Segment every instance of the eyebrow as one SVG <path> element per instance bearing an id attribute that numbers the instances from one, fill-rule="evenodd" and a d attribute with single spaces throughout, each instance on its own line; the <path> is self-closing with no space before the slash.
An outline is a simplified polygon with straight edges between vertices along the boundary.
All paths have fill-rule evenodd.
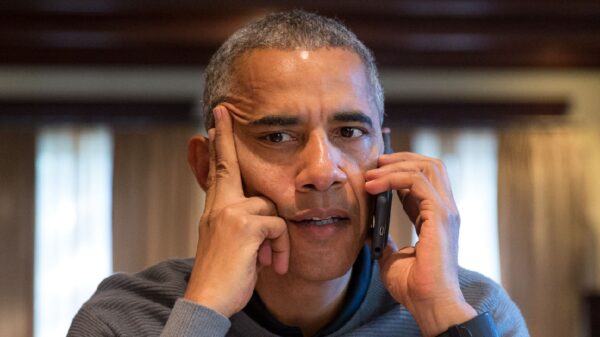
<path id="1" fill-rule="evenodd" d="M 300 122 L 300 118 L 292 116 L 273 115 L 269 116 L 266 116 L 250 122 L 250 125 L 271 126 L 283 126 L 298 125 Z M 370 127 L 373 127 L 372 121 L 370 117 L 359 111 L 350 111 L 348 112 L 339 112 L 334 114 L 333 119 L 334 121 L 347 122 L 358 122 L 366 124 Z"/>
<path id="2" fill-rule="evenodd" d="M 285 116 L 275 115 L 270 116 L 266 116 L 256 120 L 250 122 L 250 125 L 273 126 L 282 126 L 297 125 L 300 121 L 298 117 Z"/>
<path id="3" fill-rule="evenodd" d="M 371 118 L 363 113 L 359 111 L 352 111 L 348 112 L 343 112 L 335 113 L 333 117 L 334 122 L 335 121 L 348 122 L 358 122 L 366 124 L 370 127 L 371 127 L 372 129 L 373 125 Z"/>

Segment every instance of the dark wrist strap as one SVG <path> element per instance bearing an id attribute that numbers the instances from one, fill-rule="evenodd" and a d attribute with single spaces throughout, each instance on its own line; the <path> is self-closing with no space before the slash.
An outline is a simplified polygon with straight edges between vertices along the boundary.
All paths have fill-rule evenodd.
<path id="1" fill-rule="evenodd" d="M 499 337 L 499 335 L 494 320 L 488 312 L 485 312 L 466 322 L 461 324 L 452 326 L 445 332 L 436 337 Z"/>

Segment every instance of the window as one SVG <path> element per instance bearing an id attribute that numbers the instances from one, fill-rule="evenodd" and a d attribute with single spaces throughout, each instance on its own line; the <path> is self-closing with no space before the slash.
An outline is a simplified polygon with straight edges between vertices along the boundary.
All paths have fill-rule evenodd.
<path id="1" fill-rule="evenodd" d="M 65 336 L 73 317 L 82 304 L 91 296 L 100 281 L 111 273 L 112 265 L 111 242 L 111 195 L 112 173 L 112 136 L 108 130 L 102 127 L 79 129 L 60 127 L 42 129 L 37 136 L 36 163 L 36 224 L 35 247 L 34 316 L 34 336 L 40 337 Z"/>
<path id="2" fill-rule="evenodd" d="M 497 139 L 493 131 L 479 130 L 435 131 L 431 129 L 422 129 L 415 133 L 412 143 L 414 152 L 443 160 L 446 166 L 453 190 L 454 197 L 461 216 L 461 225 L 459 241 L 459 264 L 463 267 L 477 271 L 500 283 L 500 270 L 497 211 Z"/>

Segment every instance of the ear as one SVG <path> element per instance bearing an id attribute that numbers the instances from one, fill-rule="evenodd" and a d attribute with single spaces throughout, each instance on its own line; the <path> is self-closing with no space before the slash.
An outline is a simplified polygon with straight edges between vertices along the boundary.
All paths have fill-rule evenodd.
<path id="1" fill-rule="evenodd" d="M 188 147 L 188 163 L 197 181 L 205 192 L 207 189 L 207 185 L 209 169 L 209 139 L 198 135 L 189 140 Z"/>

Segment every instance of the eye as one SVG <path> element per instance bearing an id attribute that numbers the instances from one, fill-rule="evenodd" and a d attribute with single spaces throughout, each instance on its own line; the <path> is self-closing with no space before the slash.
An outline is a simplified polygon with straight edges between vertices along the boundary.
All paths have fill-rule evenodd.
<path id="1" fill-rule="evenodd" d="M 261 137 L 263 139 L 273 143 L 279 143 L 288 142 L 294 140 L 294 138 L 290 135 L 286 133 L 282 132 L 274 132 L 276 133 L 271 133 Z"/>
<path id="2" fill-rule="evenodd" d="M 360 137 L 366 133 L 366 132 L 358 128 L 354 127 L 343 127 L 339 129 L 339 133 L 341 137 L 348 138 L 355 138 Z"/>

